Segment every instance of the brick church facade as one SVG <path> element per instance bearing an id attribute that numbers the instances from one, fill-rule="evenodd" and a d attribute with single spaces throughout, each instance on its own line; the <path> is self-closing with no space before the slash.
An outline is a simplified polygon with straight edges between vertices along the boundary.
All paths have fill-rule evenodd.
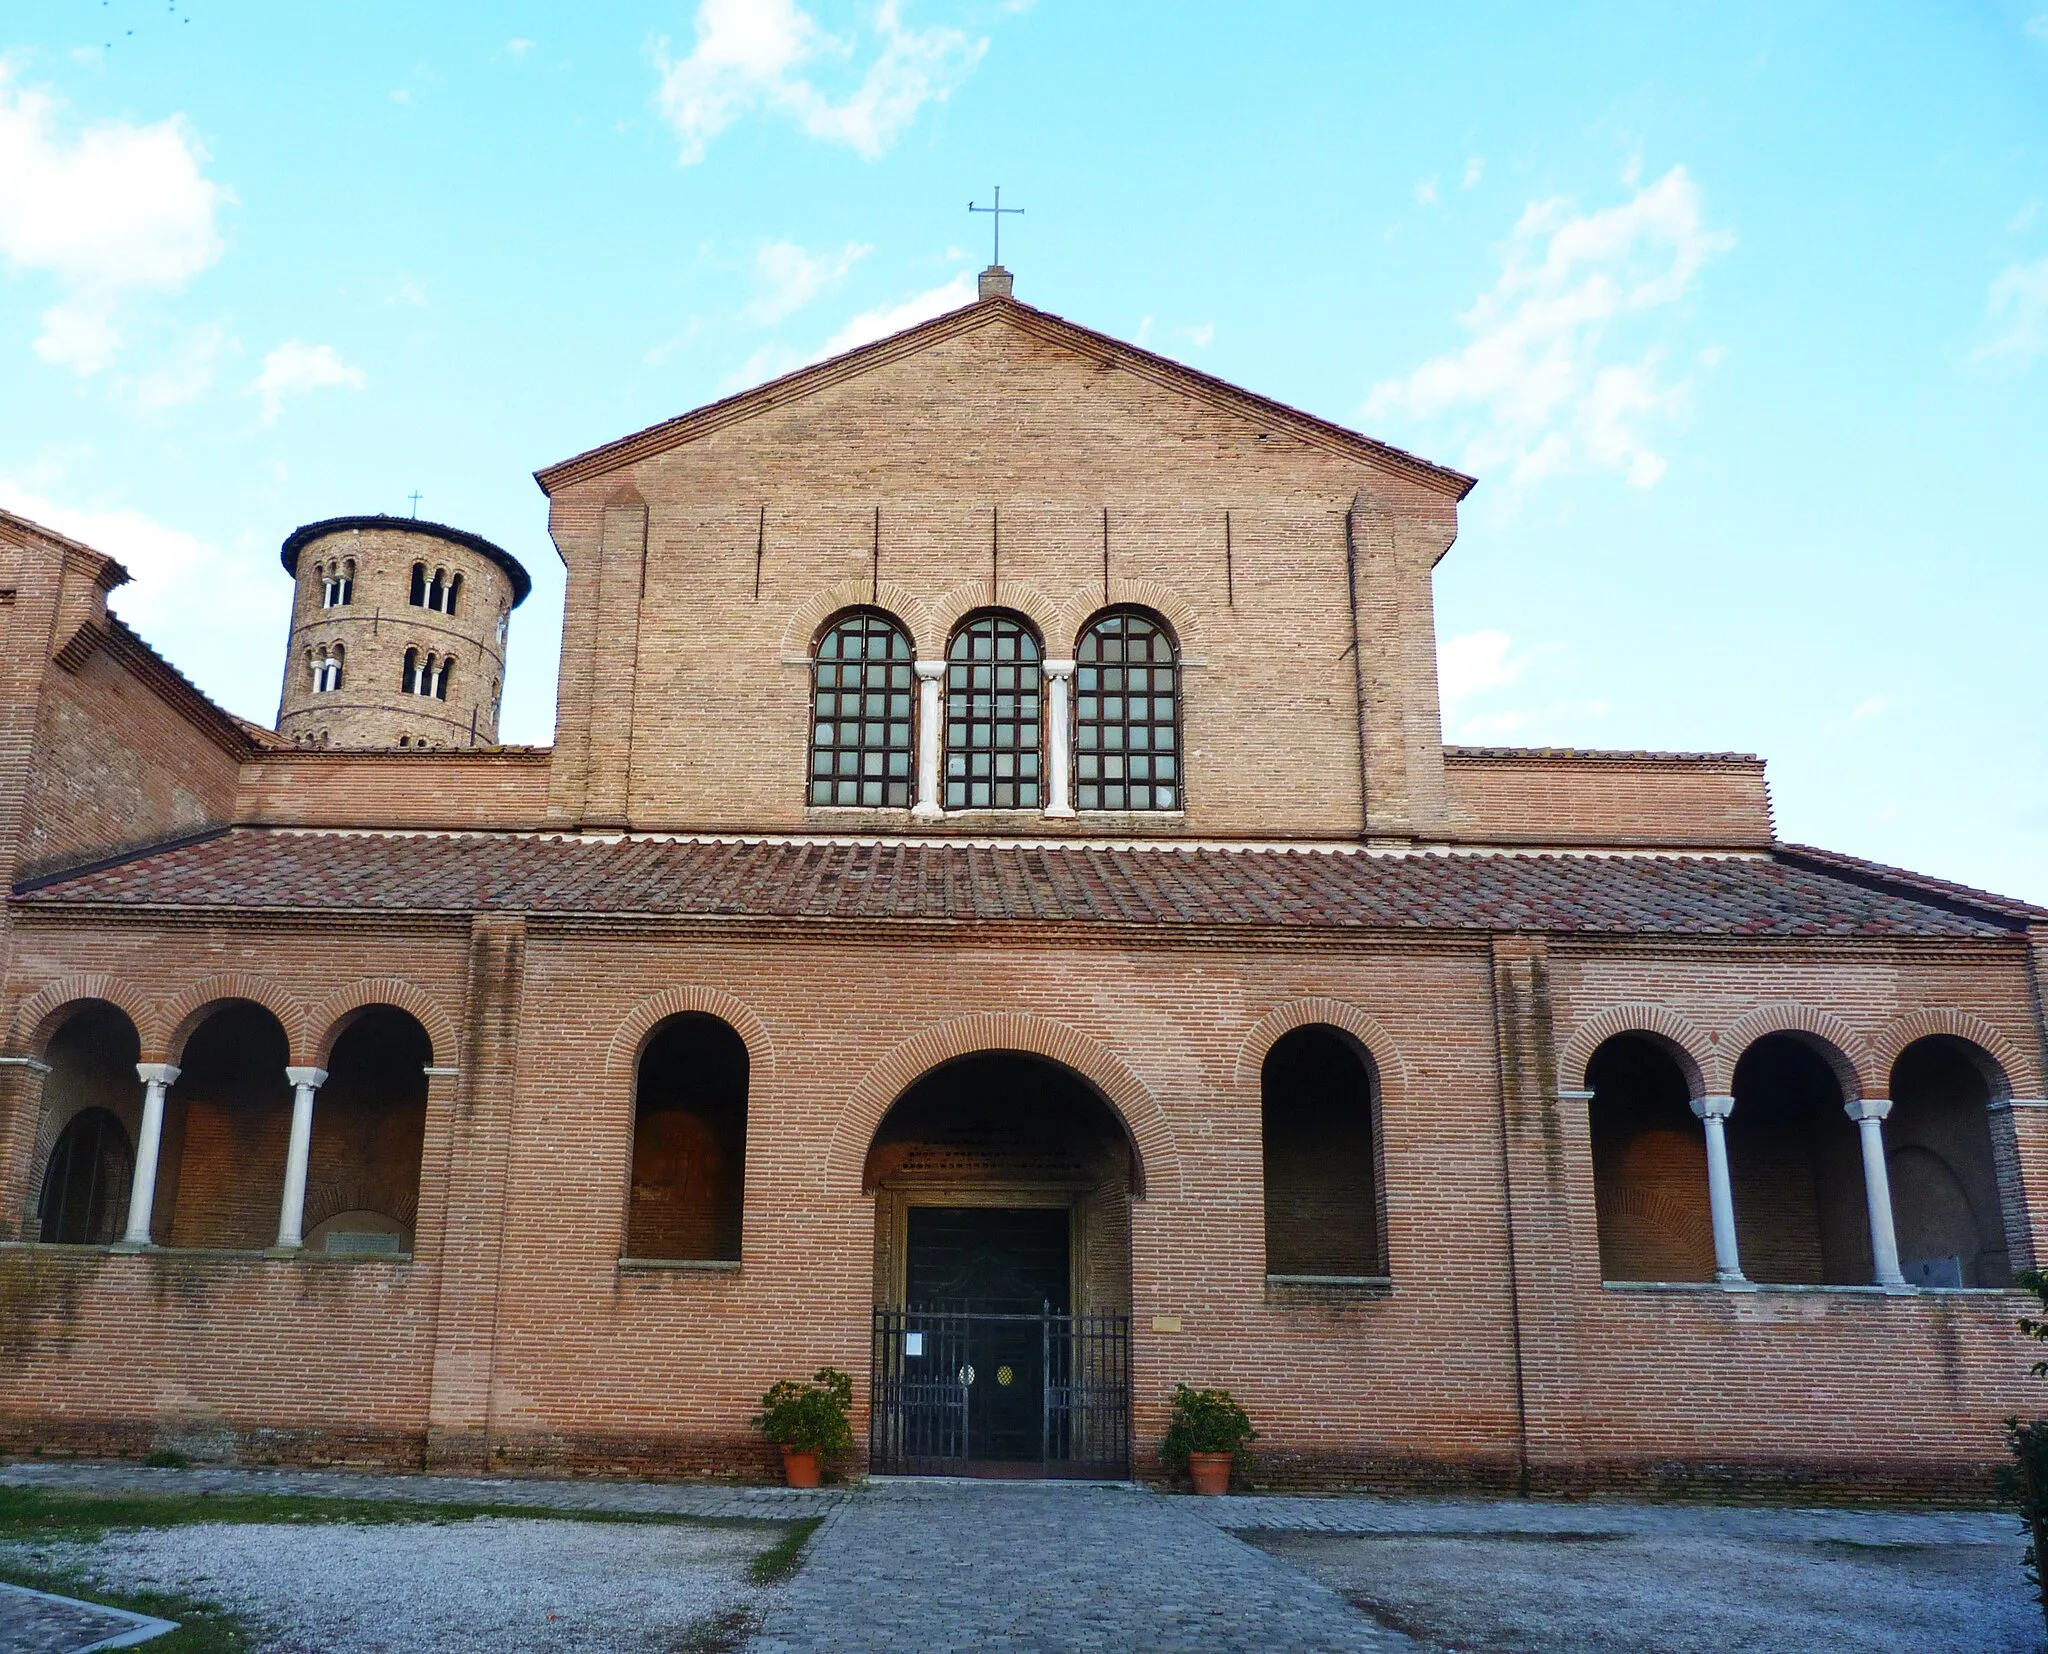
<path id="1" fill-rule="evenodd" d="M 553 747 L 496 744 L 508 614 L 529 584 L 515 558 L 459 529 L 379 517 L 310 524 L 285 544 L 297 596 L 277 729 L 224 714 L 107 611 L 119 565 L 32 523 L 0 516 L 0 965 L 0 1447 L 463 1467 L 766 1473 L 748 1418 L 769 1382 L 831 1363 L 856 1375 L 861 1441 L 877 1462 L 1149 1470 L 1173 1383 L 1228 1386 L 1254 1414 L 1265 1480 L 1546 1489 L 1758 1485 L 1977 1492 L 2030 1394 L 2011 1278 L 2048 1253 L 2048 911 L 1775 839 L 1761 761 L 1742 756 L 1456 748 L 1441 741 L 1430 584 L 1472 480 L 1021 304 L 993 270 L 974 305 L 540 472 L 568 589 Z M 1115 1353 L 1082 1378 L 1083 1324 Z"/>

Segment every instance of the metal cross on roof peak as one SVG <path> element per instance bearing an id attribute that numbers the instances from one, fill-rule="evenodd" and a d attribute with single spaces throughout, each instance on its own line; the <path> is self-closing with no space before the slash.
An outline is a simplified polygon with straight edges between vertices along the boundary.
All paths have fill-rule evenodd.
<path id="1" fill-rule="evenodd" d="M 418 515 L 418 504 L 423 496 L 416 490 L 408 496 L 412 506 L 412 516 L 416 519 Z"/>
<path id="2" fill-rule="evenodd" d="M 1003 214 L 1022 215 L 1026 209 L 1002 206 L 1000 199 L 1000 185 L 994 187 L 994 206 L 983 208 L 970 201 L 968 209 L 971 213 L 986 213 L 992 216 L 993 243 L 992 250 L 992 268 L 1001 268 L 1000 249 L 1000 219 Z"/>

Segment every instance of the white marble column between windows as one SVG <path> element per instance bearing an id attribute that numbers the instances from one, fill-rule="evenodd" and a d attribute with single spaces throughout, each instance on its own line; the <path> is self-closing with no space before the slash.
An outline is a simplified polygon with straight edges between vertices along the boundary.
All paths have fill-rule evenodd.
<path id="1" fill-rule="evenodd" d="M 1051 817 L 1072 817 L 1075 813 L 1071 801 L 1071 730 L 1070 693 L 1076 663 L 1073 659 L 1045 660 L 1041 665 L 1048 693 L 1046 731 L 1047 799 L 1044 814 Z"/>
<path id="2" fill-rule="evenodd" d="M 1844 1104 L 1846 1114 L 1858 1124 L 1876 1285 L 1895 1288 L 1905 1284 L 1899 1260 L 1883 1136 L 1883 1122 L 1892 1108 L 1891 1100 L 1863 1098 Z"/>
<path id="3" fill-rule="evenodd" d="M 1705 1133 L 1711 1218 L 1717 1282 L 1738 1283 L 1745 1281 L 1740 1264 L 1724 1123 L 1735 1107 L 1735 1098 L 1723 1095 L 1694 1098 L 1690 1108 L 1702 1122 Z"/>
<path id="4" fill-rule="evenodd" d="M 145 1247 L 150 1245 L 154 1194 L 157 1180 L 166 1092 L 179 1076 L 179 1067 L 166 1063 L 138 1063 L 135 1072 L 146 1086 L 127 1221 L 122 1246 Z"/>
<path id="5" fill-rule="evenodd" d="M 295 1089 L 277 1242 L 278 1250 L 298 1250 L 303 1244 L 303 1225 L 315 1094 L 329 1076 L 322 1068 L 293 1066 L 285 1069 L 286 1078 Z"/>
<path id="6" fill-rule="evenodd" d="M 914 665 L 919 687 L 917 732 L 918 744 L 916 800 L 911 813 L 916 820 L 930 821 L 941 819 L 944 813 L 939 800 L 939 760 L 942 728 L 941 683 L 946 667 L 943 661 L 918 660 Z"/>

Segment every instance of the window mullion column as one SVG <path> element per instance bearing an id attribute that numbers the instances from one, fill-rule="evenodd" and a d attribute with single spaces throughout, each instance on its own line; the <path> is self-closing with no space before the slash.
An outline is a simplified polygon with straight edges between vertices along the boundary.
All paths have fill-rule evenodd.
<path id="1" fill-rule="evenodd" d="M 917 727 L 918 753 L 916 799 L 912 811 L 913 818 L 922 821 L 941 820 L 944 813 L 939 800 L 939 768 L 942 712 L 941 687 L 946 668 L 945 661 L 919 660 L 914 663 L 919 692 Z"/>
<path id="2" fill-rule="evenodd" d="M 1072 734 L 1070 695 L 1077 663 L 1074 659 L 1044 660 L 1042 668 L 1047 688 L 1047 801 L 1044 813 L 1050 817 L 1071 817 L 1076 814 L 1071 802 Z"/>

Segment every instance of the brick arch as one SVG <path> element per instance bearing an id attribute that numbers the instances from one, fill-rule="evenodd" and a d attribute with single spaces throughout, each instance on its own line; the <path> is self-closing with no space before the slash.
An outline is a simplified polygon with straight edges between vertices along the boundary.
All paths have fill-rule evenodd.
<path id="1" fill-rule="evenodd" d="M 1178 591 L 1152 579 L 1112 577 L 1106 602 L 1100 582 L 1077 590 L 1062 607 L 1063 647 L 1069 657 L 1077 650 L 1081 633 L 1089 621 L 1106 610 L 1136 608 L 1153 611 L 1166 621 L 1172 633 L 1183 664 L 1198 651 L 1200 640 L 1197 611 Z M 1049 648 L 1053 637 L 1048 633 Z"/>
<path id="2" fill-rule="evenodd" d="M 938 658 L 949 645 L 954 632 L 972 614 L 993 610 L 1008 610 L 1027 618 L 1038 632 L 1047 657 L 1058 659 L 1071 642 L 1062 630 L 1064 610 L 1040 588 L 1023 582 L 998 580 L 992 599 L 987 579 L 963 581 L 931 601 L 927 608 L 933 622 L 933 658 Z"/>
<path id="3" fill-rule="evenodd" d="M 379 1211 L 415 1230 L 415 1240 L 418 1223 L 418 1195 L 417 1188 L 392 1202 L 386 1198 L 391 1192 L 362 1179 L 327 1177 L 308 1180 L 302 1227 L 309 1232 L 320 1223 L 347 1211 Z"/>
<path id="4" fill-rule="evenodd" d="M 1599 1048 L 1611 1039 L 1624 1034 L 1647 1034 L 1670 1049 L 1684 1073 L 1692 1098 L 1714 1091 L 1725 1093 L 1725 1079 L 1717 1074 L 1715 1049 L 1705 1035 L 1690 1022 L 1664 1006 L 1648 1003 L 1630 1003 L 1610 1007 L 1579 1023 L 1564 1043 L 1558 1056 L 1558 1088 L 1573 1091 L 1584 1087 L 1589 1064 Z"/>
<path id="5" fill-rule="evenodd" d="M 390 1006 L 410 1014 L 426 1033 L 433 1049 L 432 1063 L 437 1066 L 452 1066 L 457 1044 L 456 1026 L 437 1001 L 418 986 L 399 977 L 363 978 L 334 992 L 310 1013 L 307 1025 L 318 1041 L 312 1048 L 313 1066 L 326 1067 L 335 1043 L 358 1012 L 377 1006 Z"/>
<path id="6" fill-rule="evenodd" d="M 1886 1080 L 1873 1065 L 1868 1041 L 1844 1019 L 1831 1012 L 1791 1002 L 1755 1007 L 1719 1032 L 1716 1040 L 1715 1091 L 1724 1093 L 1732 1087 L 1733 1072 L 1742 1054 L 1759 1039 L 1780 1033 L 1804 1036 L 1828 1062 L 1842 1088 L 1845 1100 L 1886 1095 Z"/>
<path id="7" fill-rule="evenodd" d="M 146 1046 L 151 1001 L 138 987 L 108 974 L 70 976 L 46 985 L 17 1006 L 6 1041 L 11 1052 L 41 1057 L 49 1041 L 75 1006 L 88 1001 L 103 1001 L 122 1011 Z"/>
<path id="8" fill-rule="evenodd" d="M 1871 1043 L 1875 1070 L 1884 1077 L 1888 1096 L 1890 1074 L 1906 1048 L 1922 1038 L 1948 1035 L 1976 1048 L 1990 1081 L 1994 1100 L 2009 1098 L 2023 1084 L 2027 1095 L 2043 1095 L 2044 1088 L 2039 1066 L 2001 1030 L 1978 1016 L 1948 1008 L 1923 1008 L 1903 1014 L 1887 1025 Z"/>
<path id="9" fill-rule="evenodd" d="M 1235 1062 L 1234 1083 L 1241 1091 L 1257 1087 L 1266 1056 L 1279 1039 L 1298 1028 L 1326 1024 L 1350 1034 L 1369 1053 L 1381 1099 L 1406 1092 L 1408 1069 L 1390 1034 L 1369 1013 L 1340 1000 L 1312 996 L 1278 1005 L 1264 1014 L 1241 1041 Z"/>
<path id="10" fill-rule="evenodd" d="M 843 610 L 858 608 L 877 609 L 891 614 L 910 635 L 915 656 L 920 659 L 936 658 L 943 650 L 945 637 L 936 635 L 930 609 L 908 588 L 885 580 L 875 585 L 867 575 L 852 576 L 813 594 L 793 612 L 782 636 L 781 651 L 786 658 L 809 657 L 819 628 L 833 615 Z"/>
<path id="11" fill-rule="evenodd" d="M 721 989 L 701 986 L 678 986 L 658 991 L 637 1001 L 613 1035 L 604 1064 L 608 1088 L 622 1088 L 630 1109 L 639 1058 L 656 1026 L 677 1015 L 693 1013 L 714 1016 L 731 1027 L 746 1047 L 750 1090 L 762 1078 L 773 1074 L 775 1063 L 774 1048 L 764 1022 L 747 1004 Z"/>
<path id="12" fill-rule="evenodd" d="M 262 1006 L 277 1018 L 286 1033 L 290 1062 L 300 1063 L 307 1049 L 306 1019 L 302 1006 L 271 982 L 246 972 L 213 974 L 154 1007 L 150 1026 L 144 1030 L 145 1061 L 153 1051 L 165 1053 L 159 1060 L 177 1062 L 187 1039 L 208 1012 L 225 1001 L 246 1000 Z"/>
<path id="13" fill-rule="evenodd" d="M 928 1072 L 954 1059 L 990 1052 L 1013 1052 L 1047 1058 L 1087 1080 L 1120 1118 L 1135 1149 L 1133 1197 L 1142 1200 L 1152 1187 L 1179 1193 L 1183 1176 L 1172 1129 L 1154 1095 L 1122 1059 L 1093 1039 L 1062 1023 L 1021 1013 L 983 1013 L 936 1024 L 907 1039 L 882 1058 L 853 1088 L 840 1112 L 825 1163 L 829 1189 L 850 1195 L 859 1192 L 867 1153 L 883 1118 L 905 1090 Z"/>

